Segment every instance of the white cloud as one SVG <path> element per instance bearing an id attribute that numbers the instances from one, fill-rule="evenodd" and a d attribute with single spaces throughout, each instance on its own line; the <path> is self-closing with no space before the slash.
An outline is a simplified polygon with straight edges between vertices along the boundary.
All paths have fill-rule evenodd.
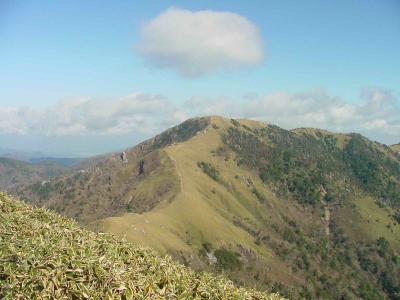
<path id="1" fill-rule="evenodd" d="M 22 134 L 26 132 L 25 124 L 24 123 L 20 113 L 18 112 L 22 111 L 22 108 L 18 109 L 19 108 L 9 107 L 0 107 L 0 132 L 5 133 L 18 134 Z"/>
<path id="2" fill-rule="evenodd" d="M 217 12 L 209 10 L 193 12 L 188 10 L 176 8 L 170 8 L 153 19 L 145 23 L 141 29 L 141 40 L 138 46 L 138 51 L 152 66 L 175 69 L 180 75 L 187 77 L 194 77 L 214 72 L 221 69 L 253 66 L 259 64 L 263 58 L 263 50 L 262 43 L 258 28 L 246 18 L 232 12 Z"/>
<path id="3" fill-rule="evenodd" d="M 391 94 L 383 89 L 375 88 L 361 91 L 361 101 L 357 103 L 350 103 L 328 94 L 323 89 L 316 89 L 301 93 L 295 93 L 279 92 L 270 94 L 263 97 L 255 97 L 241 101 L 235 101 L 224 98 L 211 99 L 207 98 L 193 98 L 186 102 L 185 108 L 197 115 L 208 114 L 218 114 L 228 116 L 260 120 L 289 129 L 299 127 L 310 127 L 327 129 L 342 132 L 359 132 L 370 138 L 386 143 L 395 143 L 400 141 L 400 107 Z"/>
<path id="4" fill-rule="evenodd" d="M 98 98 L 90 97 L 69 99 L 43 109 L 35 109 L 28 107 L 0 107 L 0 134 L 39 135 L 52 137 L 57 136 L 77 136 L 98 135 L 117 136 L 128 133 L 132 134 L 150 136 L 162 130 L 179 123 L 191 116 L 198 115 L 222 115 L 228 117 L 246 118 L 265 121 L 289 129 L 299 127 L 311 127 L 327 129 L 342 132 L 359 132 L 370 138 L 386 143 L 400 143 L 400 107 L 393 95 L 383 89 L 376 88 L 361 91 L 360 101 L 356 103 L 350 103 L 329 94 L 321 88 L 299 93 L 277 92 L 260 97 L 253 95 L 249 95 L 242 99 L 232 99 L 225 97 L 212 98 L 202 97 L 193 97 L 180 106 L 175 105 L 163 96 L 147 94 L 135 93 L 119 98 Z"/>
<path id="5" fill-rule="evenodd" d="M 180 112 L 168 101 L 161 96 L 136 93 L 124 97 L 103 99 L 95 98 L 78 98 L 70 99 L 60 102 L 53 106 L 40 110 L 25 107 L 15 108 L 0 108 L 0 133 L 23 134 L 35 134 L 51 136 L 72 136 L 94 134 L 121 134 L 134 131 L 142 133 L 152 133 L 157 130 L 160 130 L 184 120 L 187 117 Z"/>

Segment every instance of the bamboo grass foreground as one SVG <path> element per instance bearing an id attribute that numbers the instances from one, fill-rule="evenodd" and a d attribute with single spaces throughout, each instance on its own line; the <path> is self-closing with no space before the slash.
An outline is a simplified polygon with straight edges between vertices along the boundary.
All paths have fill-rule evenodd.
<path id="1" fill-rule="evenodd" d="M 231 281 L 205 273 L 197 273 L 167 257 L 161 259 L 151 250 L 137 247 L 131 243 L 108 234 L 96 233 L 80 228 L 75 221 L 65 218 L 43 208 L 34 208 L 1 192 L 0 195 L 0 299 L 261 299 L 282 299 L 279 295 L 266 293 L 235 287 Z"/>

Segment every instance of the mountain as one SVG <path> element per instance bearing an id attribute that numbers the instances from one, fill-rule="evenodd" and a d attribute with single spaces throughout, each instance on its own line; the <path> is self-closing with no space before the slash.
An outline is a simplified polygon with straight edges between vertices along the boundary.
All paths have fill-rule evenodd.
<path id="1" fill-rule="evenodd" d="M 98 234 L 82 229 L 74 222 L 47 210 L 33 208 L 0 192 L 0 299 L 178 299 L 254 299 L 276 300 L 281 299 L 278 295 L 237 288 L 230 282 L 222 278 L 215 278 L 206 273 L 197 274 L 185 267 L 174 262 L 169 258 L 159 258 L 151 250 L 137 247 L 128 242 L 116 238 L 111 235 Z"/>
<path id="2" fill-rule="evenodd" d="M 72 167 L 76 166 L 85 159 L 81 158 L 63 157 L 54 157 L 44 156 L 42 157 L 31 158 L 30 157 L 29 162 L 35 164 L 39 164 L 45 162 L 53 162 L 59 165 L 66 167 Z"/>
<path id="3" fill-rule="evenodd" d="M 67 154 L 54 154 L 44 153 L 36 151 L 36 152 L 23 151 L 15 149 L 5 148 L 0 148 L 0 157 L 6 158 L 23 161 L 33 163 L 37 163 L 46 161 L 50 161 L 55 162 L 61 165 L 68 167 L 75 165 L 84 158 L 78 157 L 73 157 Z"/>
<path id="4" fill-rule="evenodd" d="M 78 172 L 52 179 L 48 183 L 19 189 L 18 194 L 30 203 L 50 208 L 75 219 L 92 230 L 109 232 L 123 236 L 137 244 L 152 247 L 162 254 L 167 253 L 195 269 L 223 273 L 237 283 L 262 289 L 268 288 L 294 299 L 399 299 L 400 291 L 400 225 L 400 155 L 388 146 L 373 142 L 358 134 L 343 134 L 310 128 L 301 128 L 289 131 L 276 126 L 255 121 L 227 119 L 219 117 L 204 117 L 189 120 L 124 152 L 102 157 Z"/>
<path id="5" fill-rule="evenodd" d="M 0 157 L 0 190 L 8 189 L 12 189 L 18 185 L 29 185 L 34 183 L 43 184 L 43 181 L 47 180 L 48 178 L 62 174 L 66 172 L 67 168 L 64 166 L 51 161 L 44 161 L 34 164 L 23 161 L 12 159 Z"/>
<path id="6" fill-rule="evenodd" d="M 0 156 L 6 158 L 14 159 L 16 160 L 29 161 L 29 159 L 34 158 L 46 156 L 43 153 L 39 152 L 33 152 L 17 150 L 18 149 L 4 148 L 0 147 Z"/>

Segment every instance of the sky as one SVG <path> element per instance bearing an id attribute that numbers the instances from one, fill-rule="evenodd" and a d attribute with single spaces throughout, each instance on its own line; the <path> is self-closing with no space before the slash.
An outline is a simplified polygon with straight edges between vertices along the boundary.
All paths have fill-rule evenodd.
<path id="1" fill-rule="evenodd" d="M 344 132 L 359 132 L 371 139 L 387 144 L 400 143 L 400 2 L 396 0 L 368 1 L 208 1 L 41 1 L 0 0 L 0 147 L 29 151 L 39 151 L 56 155 L 87 156 L 129 147 L 192 116 L 216 114 L 225 116 L 260 120 L 289 129 L 299 127 L 315 127 Z"/>

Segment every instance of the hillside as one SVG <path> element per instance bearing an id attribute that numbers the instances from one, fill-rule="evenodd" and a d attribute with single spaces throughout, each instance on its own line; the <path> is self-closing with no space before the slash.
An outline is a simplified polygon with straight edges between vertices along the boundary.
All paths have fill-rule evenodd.
<path id="1" fill-rule="evenodd" d="M 174 163 L 162 148 L 178 141 L 185 141 L 207 125 L 207 121 L 203 119 L 195 119 L 176 127 L 133 148 L 121 153 L 116 153 L 87 160 L 81 163 L 82 169 L 65 176 L 56 177 L 43 184 L 38 183 L 26 188 L 19 189 L 17 193 L 23 198 L 36 205 L 43 205 L 67 216 L 74 218 L 83 224 L 99 219 L 128 212 L 135 212 L 140 213 L 150 210 L 160 203 L 172 200 L 179 191 L 179 178 L 175 171 Z"/>
<path id="2" fill-rule="evenodd" d="M 0 189 L 11 189 L 19 185 L 29 185 L 37 182 L 41 182 L 51 177 L 59 175 L 66 172 L 67 168 L 64 166 L 52 161 L 42 161 L 34 164 L 23 161 L 7 158 L 0 157 Z"/>
<path id="3" fill-rule="evenodd" d="M 229 280 L 213 277 L 206 273 L 195 273 L 189 269 L 174 262 L 169 258 L 159 258 L 151 250 L 136 247 L 130 243 L 107 234 L 96 234 L 80 228 L 75 222 L 44 209 L 35 209 L 4 194 L 0 193 L 0 268 L 0 299 L 7 299 L 164 299 L 282 299 L 277 295 L 236 288 Z"/>
<path id="4" fill-rule="evenodd" d="M 272 125 L 248 120 L 233 120 L 216 117 L 206 117 L 189 120 L 125 152 L 104 158 L 93 167 L 69 176 L 63 176 L 53 179 L 43 188 L 35 186 L 19 191 L 21 195 L 30 202 L 48 207 L 75 218 L 92 229 L 122 235 L 138 244 L 152 247 L 160 253 L 168 253 L 193 268 L 225 274 L 238 283 L 263 289 L 268 287 L 295 299 L 361 299 L 397 299 L 399 292 L 400 263 L 398 254 L 400 250 L 400 157 L 387 146 L 372 142 L 358 134 L 340 134 L 316 129 L 304 128 L 288 131 Z"/>
<path id="5" fill-rule="evenodd" d="M 400 154 L 400 144 L 395 144 L 391 146 L 392 149 Z"/>

